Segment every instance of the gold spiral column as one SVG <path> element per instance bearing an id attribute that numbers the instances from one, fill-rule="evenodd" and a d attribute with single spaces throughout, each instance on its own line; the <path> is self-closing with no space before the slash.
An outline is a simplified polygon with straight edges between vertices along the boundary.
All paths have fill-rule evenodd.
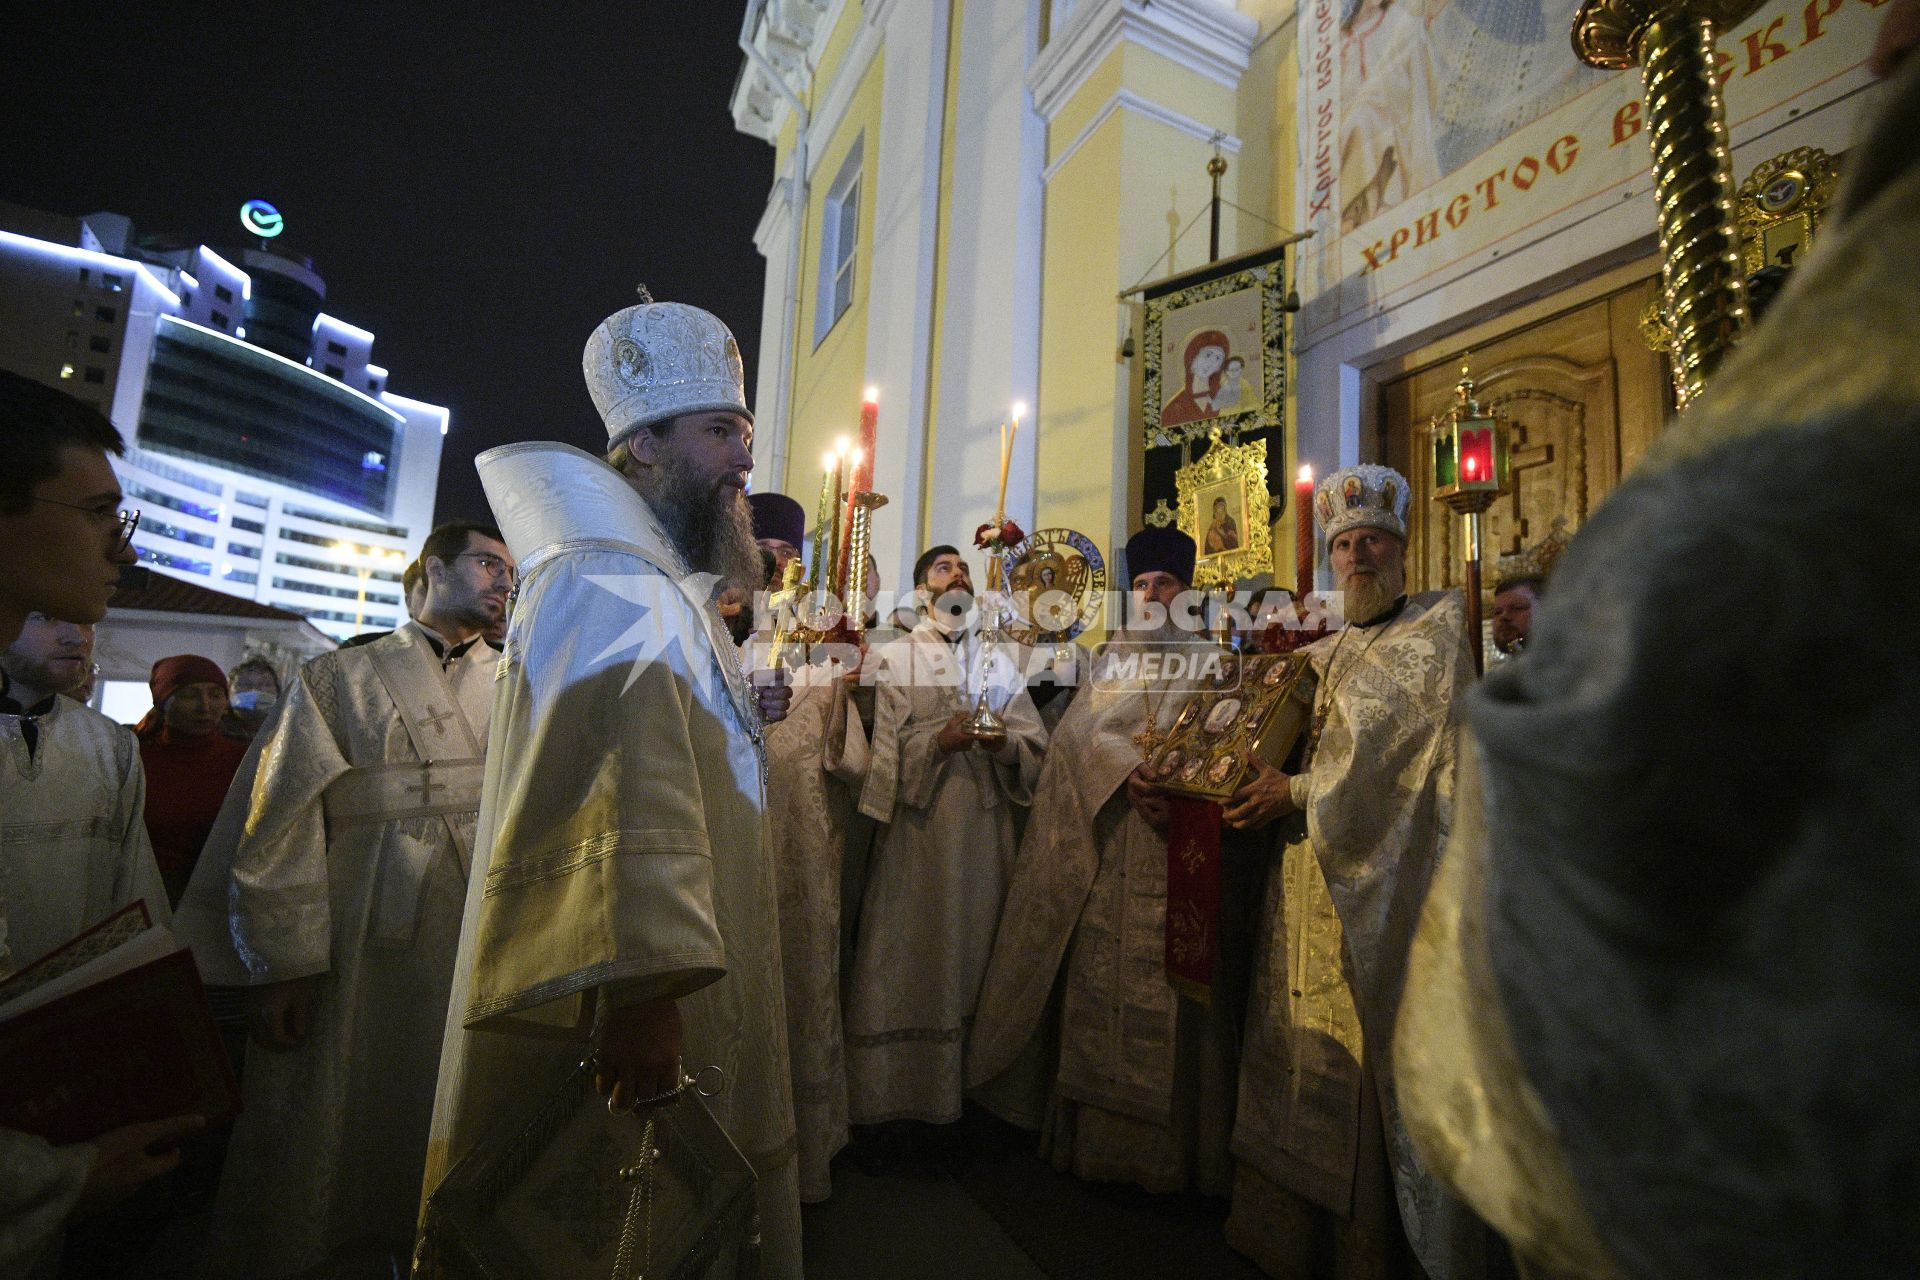
<path id="1" fill-rule="evenodd" d="M 1614 70 L 1641 66 L 1654 164 L 1666 319 L 1671 326 L 1677 390 L 1684 409 L 1750 323 L 1736 214 L 1735 191 L 1723 103 L 1713 71 L 1717 31 L 1750 16 L 1761 0 L 1585 0 L 1577 15 L 1572 36 L 1575 51 L 1587 65 Z"/>

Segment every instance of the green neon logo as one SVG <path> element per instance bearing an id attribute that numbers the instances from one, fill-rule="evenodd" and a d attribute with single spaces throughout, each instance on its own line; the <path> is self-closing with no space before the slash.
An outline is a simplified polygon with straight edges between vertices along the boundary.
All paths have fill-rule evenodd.
<path id="1" fill-rule="evenodd" d="M 280 212 L 271 204 L 263 200 L 253 199 L 241 205 L 240 218 L 244 228 L 251 234 L 264 239 L 269 239 L 280 235 L 284 229 L 284 221 Z"/>

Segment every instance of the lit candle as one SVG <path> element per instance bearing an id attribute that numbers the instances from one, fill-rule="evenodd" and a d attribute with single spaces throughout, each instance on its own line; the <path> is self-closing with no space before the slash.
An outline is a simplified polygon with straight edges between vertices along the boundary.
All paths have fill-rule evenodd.
<path id="1" fill-rule="evenodd" d="M 871 492 L 876 446 L 878 403 L 878 387 L 869 386 L 865 390 L 860 417 L 860 426 L 858 447 L 861 460 L 857 473 L 856 491 Z"/>
<path id="2" fill-rule="evenodd" d="M 833 452 L 823 455 L 823 481 L 815 521 L 812 564 L 814 578 L 813 585 L 818 591 L 824 591 L 828 584 L 827 559 L 831 552 L 830 534 L 835 512 L 835 483 L 838 460 Z"/>
<path id="3" fill-rule="evenodd" d="M 1314 487 L 1311 465 L 1301 465 L 1295 487 L 1296 523 L 1296 601 L 1303 603 L 1308 593 L 1313 590 L 1315 555 L 1312 510 Z"/>
<path id="4" fill-rule="evenodd" d="M 1009 421 L 1001 427 L 999 484 L 993 523 L 996 533 L 1006 520 L 1005 497 L 1012 453 L 1020 417 L 1026 412 L 1025 403 L 1016 401 L 1011 407 Z M 1000 584 L 1000 556 L 990 551 L 988 555 L 987 584 L 990 589 L 997 589 Z"/>

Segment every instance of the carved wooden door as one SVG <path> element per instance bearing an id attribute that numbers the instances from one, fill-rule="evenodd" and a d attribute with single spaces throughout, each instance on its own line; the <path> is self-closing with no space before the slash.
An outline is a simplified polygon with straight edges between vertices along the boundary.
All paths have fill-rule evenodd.
<path id="1" fill-rule="evenodd" d="M 1483 341 L 1470 352 L 1454 352 L 1383 384 L 1376 454 L 1408 476 L 1415 496 L 1409 512 L 1409 585 L 1413 591 L 1455 587 L 1463 580 L 1461 520 L 1432 499 L 1432 459 L 1427 430 L 1431 420 L 1454 404 L 1463 358 L 1469 359 L 1481 407 L 1505 419 L 1513 433 L 1513 485 L 1484 518 L 1483 574 L 1490 591 L 1499 557 L 1533 547 L 1560 527 L 1569 535 L 1580 526 L 1657 434 L 1672 409 L 1664 360 L 1646 347 L 1638 332 L 1638 316 L 1657 289 L 1657 280 L 1649 279 L 1512 332 Z"/>

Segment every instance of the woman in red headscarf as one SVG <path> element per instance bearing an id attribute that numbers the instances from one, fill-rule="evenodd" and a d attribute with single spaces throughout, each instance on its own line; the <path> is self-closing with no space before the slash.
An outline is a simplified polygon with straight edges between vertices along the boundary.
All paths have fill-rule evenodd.
<path id="1" fill-rule="evenodd" d="M 149 674 L 154 707 L 136 728 L 147 785 L 145 821 L 171 905 L 177 905 L 247 747 L 219 730 L 229 704 L 226 674 L 211 660 L 193 654 L 160 659 Z"/>
<path id="2" fill-rule="evenodd" d="M 1183 388 L 1163 408 L 1161 426 L 1177 426 L 1218 416 L 1212 395 L 1218 391 L 1230 350 L 1229 338 L 1220 330 L 1208 329 L 1194 334 L 1187 343 L 1182 366 Z"/>

